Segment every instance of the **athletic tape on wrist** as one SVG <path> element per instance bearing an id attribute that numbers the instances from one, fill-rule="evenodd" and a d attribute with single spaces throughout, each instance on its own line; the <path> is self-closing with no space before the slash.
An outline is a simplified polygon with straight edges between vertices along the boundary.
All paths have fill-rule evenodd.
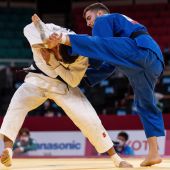
<path id="1" fill-rule="evenodd" d="M 118 154 L 115 154 L 111 156 L 112 161 L 113 160 L 116 167 L 119 167 L 120 162 L 124 161 L 123 160 Z"/>
<path id="2" fill-rule="evenodd" d="M 10 157 L 12 157 L 13 153 L 12 148 L 6 148 L 4 149 L 8 150 Z"/>
<path id="3" fill-rule="evenodd" d="M 61 40 L 61 44 L 65 44 L 66 40 L 66 35 L 62 35 Z"/>

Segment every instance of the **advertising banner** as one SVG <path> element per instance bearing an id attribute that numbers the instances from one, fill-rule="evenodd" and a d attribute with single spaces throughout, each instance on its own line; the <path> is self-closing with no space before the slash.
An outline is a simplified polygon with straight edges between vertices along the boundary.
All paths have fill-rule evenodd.
<path id="1" fill-rule="evenodd" d="M 124 131 L 129 135 L 129 140 L 127 142 L 128 145 L 131 146 L 134 151 L 135 155 L 146 155 L 148 152 L 148 145 L 147 140 L 145 134 L 143 130 L 128 130 Z M 159 153 L 162 154 L 166 153 L 165 152 L 165 137 L 159 137 L 158 140 Z M 114 131 L 110 130 L 112 131 L 108 131 L 110 136 L 113 141 L 115 141 L 117 138 L 118 133 L 121 131 L 118 130 Z"/>
<path id="2" fill-rule="evenodd" d="M 30 151 L 25 154 L 22 155 L 26 156 L 58 156 L 93 156 L 98 155 L 95 149 L 90 143 L 83 135 L 81 132 L 77 131 L 43 131 L 31 131 L 31 136 L 35 141 L 37 145 L 37 150 L 33 151 Z M 148 152 L 148 144 L 143 130 L 126 130 L 125 132 L 129 135 L 129 139 L 126 143 L 133 149 L 136 156 L 142 155 L 146 155 Z M 166 130 L 166 140 L 165 137 L 158 137 L 159 153 L 162 155 L 167 154 L 165 155 L 170 155 L 170 130 Z M 108 132 L 112 140 L 112 141 L 116 141 L 118 133 L 122 131 L 118 130 L 110 130 Z M 2 151 L 4 146 L 3 145 L 2 141 L 0 141 L 0 154 Z"/>
<path id="3" fill-rule="evenodd" d="M 29 155 L 36 156 L 68 156 L 72 155 L 77 156 L 83 156 L 85 152 L 85 138 L 82 134 L 81 132 L 67 131 L 65 132 L 33 132 L 31 133 L 31 137 L 36 141 L 37 145 L 37 149 L 38 150 L 29 152 Z"/>

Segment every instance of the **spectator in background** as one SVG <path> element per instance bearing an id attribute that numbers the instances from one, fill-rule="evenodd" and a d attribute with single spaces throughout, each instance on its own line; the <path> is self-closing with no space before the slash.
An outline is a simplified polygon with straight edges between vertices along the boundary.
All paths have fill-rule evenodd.
<path id="1" fill-rule="evenodd" d="M 165 62 L 165 64 L 167 67 L 170 63 L 170 46 L 168 47 L 167 45 L 167 47 L 163 49 L 163 53 Z"/>
<path id="2" fill-rule="evenodd" d="M 43 103 L 44 109 L 45 110 L 47 110 L 51 108 L 52 107 L 51 104 L 50 100 L 46 100 L 44 104 Z"/>
<path id="3" fill-rule="evenodd" d="M 51 110 L 47 110 L 44 114 L 45 117 L 54 117 L 55 115 L 55 111 L 54 113 L 53 109 L 49 109 Z"/>
<path id="4" fill-rule="evenodd" d="M 7 77 L 6 81 L 7 83 L 6 82 L 6 87 L 11 88 L 13 88 L 13 73 L 11 69 L 12 68 L 8 66 L 7 68 L 6 66 L 6 79 Z"/>
<path id="5" fill-rule="evenodd" d="M 119 116 L 123 115 L 127 115 L 128 113 L 127 102 L 125 98 L 122 99 L 115 102 L 115 108 L 114 113 L 117 115 L 121 115 Z"/>
<path id="6" fill-rule="evenodd" d="M 28 129 L 24 128 L 22 128 L 19 133 L 18 137 L 15 143 L 14 142 L 13 151 L 15 155 L 17 155 L 26 153 L 30 151 L 38 149 L 37 148 L 37 146 L 34 140 L 34 138 L 33 140 L 30 136 L 30 131 Z"/>
<path id="7" fill-rule="evenodd" d="M 52 104 L 50 100 L 46 100 L 44 103 L 40 112 L 42 113 L 40 114 L 47 117 L 51 117 L 55 116 L 54 107 L 53 109 Z"/>
<path id="8" fill-rule="evenodd" d="M 65 114 L 64 113 L 64 112 L 58 105 L 57 106 L 55 102 L 52 102 L 52 100 L 48 100 L 50 99 L 46 100 L 44 104 L 43 104 L 41 109 L 40 112 L 42 116 L 48 117 L 52 117 L 56 116 L 60 117 Z"/>
<path id="9" fill-rule="evenodd" d="M 128 145 L 127 146 L 127 142 L 129 138 L 129 137 L 127 133 L 122 131 L 122 132 L 119 133 L 117 137 L 117 141 L 112 142 L 114 143 L 115 150 L 116 150 L 118 154 L 119 152 L 119 154 L 128 156 L 130 155 L 134 155 L 134 152 L 132 148 Z"/>

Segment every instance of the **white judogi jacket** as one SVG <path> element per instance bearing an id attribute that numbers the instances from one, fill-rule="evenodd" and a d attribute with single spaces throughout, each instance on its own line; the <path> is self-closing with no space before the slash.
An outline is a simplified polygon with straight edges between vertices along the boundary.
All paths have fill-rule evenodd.
<path id="1" fill-rule="evenodd" d="M 41 88 L 46 88 L 51 91 L 54 92 L 60 93 L 64 93 L 66 89 L 66 85 L 62 82 L 55 78 L 59 75 L 69 86 L 74 87 L 78 86 L 78 85 L 83 77 L 88 67 L 88 59 L 84 57 L 80 56 L 74 63 L 70 64 L 66 64 L 62 62 L 56 60 L 54 56 L 52 54 L 49 62 L 52 66 L 47 65 L 41 54 L 39 49 L 37 48 L 32 48 L 33 56 L 33 58 L 38 68 L 42 71 L 48 76 L 42 75 L 44 74 L 30 73 L 25 77 L 25 82 L 30 83 Z M 27 39 L 31 45 L 39 43 L 43 43 L 40 37 L 40 34 L 35 27 L 33 23 L 31 23 L 24 28 L 24 34 Z M 44 27 L 47 36 L 55 32 L 65 34 L 74 34 L 71 31 L 56 25 L 52 24 L 44 24 L 45 28 Z"/>
<path id="2" fill-rule="evenodd" d="M 55 56 L 51 57 L 50 63 L 52 63 L 52 66 L 48 66 L 42 57 L 38 49 L 36 48 L 32 48 L 33 56 L 35 62 L 39 69 L 49 76 L 46 76 L 40 73 L 30 73 L 26 76 L 25 81 L 16 91 L 12 98 L 0 129 L 0 138 L 6 136 L 14 142 L 19 131 L 23 123 L 28 112 L 38 107 L 48 99 L 52 99 L 58 106 L 60 106 L 74 123 L 90 141 L 99 153 L 107 152 L 112 146 L 113 148 L 113 143 L 110 138 L 103 126 L 96 112 L 86 97 L 82 93 L 78 87 L 76 87 L 80 82 L 85 73 L 88 66 L 88 62 L 87 58 L 83 57 L 79 57 L 74 63 L 67 65 L 61 62 L 56 61 Z M 42 43 L 39 34 L 33 24 L 28 24 L 24 29 L 24 34 L 29 41 L 30 45 L 40 43 Z M 70 86 L 69 92 L 66 84 L 59 80 L 55 79 L 58 75 Z M 63 28 L 56 26 L 55 27 L 63 32 Z M 55 26 L 52 24 L 47 24 L 48 27 Z"/>

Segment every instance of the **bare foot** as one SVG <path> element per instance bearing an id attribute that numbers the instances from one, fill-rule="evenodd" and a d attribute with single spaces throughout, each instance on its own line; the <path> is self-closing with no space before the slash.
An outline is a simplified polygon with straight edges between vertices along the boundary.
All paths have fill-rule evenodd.
<path id="1" fill-rule="evenodd" d="M 10 154 L 10 151 L 7 149 L 6 149 L 2 152 L 1 159 L 1 163 L 5 165 L 7 167 L 11 166 L 12 164 L 12 149 Z"/>
<path id="2" fill-rule="evenodd" d="M 140 165 L 141 167 L 150 166 L 155 165 L 153 164 L 158 164 L 162 162 L 162 160 L 160 156 L 156 156 L 158 157 L 151 157 L 153 158 L 147 157 Z"/>
<path id="3" fill-rule="evenodd" d="M 133 166 L 129 163 L 125 161 L 121 161 L 119 165 L 119 168 L 133 168 Z"/>

